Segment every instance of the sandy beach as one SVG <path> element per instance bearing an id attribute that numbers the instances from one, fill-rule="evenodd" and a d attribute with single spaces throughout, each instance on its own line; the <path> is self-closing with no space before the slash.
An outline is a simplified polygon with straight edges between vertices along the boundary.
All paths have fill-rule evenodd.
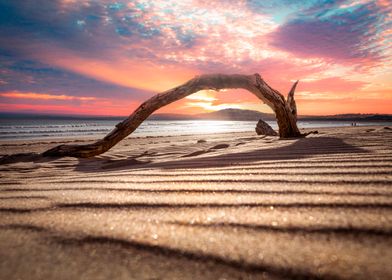
<path id="1" fill-rule="evenodd" d="M 164 137 L 128 138 L 103 155 L 91 159 L 27 157 L 1 164 L 0 197 L 0 279 L 392 279 L 392 130 L 380 126 L 358 127 L 320 128 L 318 133 L 302 139 L 280 140 L 276 137 L 257 136 L 254 132 Z M 54 140 L 47 141 L 17 141 L 0 143 L 0 154 L 40 152 L 64 142 L 81 143 L 88 140 Z"/>

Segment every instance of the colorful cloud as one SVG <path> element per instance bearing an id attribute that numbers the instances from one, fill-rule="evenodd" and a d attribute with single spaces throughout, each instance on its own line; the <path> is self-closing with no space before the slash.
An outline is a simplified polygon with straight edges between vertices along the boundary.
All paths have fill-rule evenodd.
<path id="1" fill-rule="evenodd" d="M 392 83 L 392 10 L 387 1 L 351 0 L 293 1 L 281 0 L 277 1 L 245 0 L 235 1 L 175 0 L 114 0 L 58 0 L 14 1 L 0 0 L 0 111 L 31 111 L 44 108 L 51 112 L 88 114 L 127 115 L 141 102 L 156 93 L 178 85 L 200 73 L 240 73 L 249 74 L 258 72 L 275 88 L 286 94 L 294 80 L 299 79 L 298 94 L 299 109 L 301 114 L 351 113 L 392 113 L 391 99 Z M 163 108 L 160 112 L 194 113 L 232 107 L 254 109 L 265 111 L 270 110 L 251 94 L 238 90 L 232 90 L 227 92 L 202 92 Z M 366 102 L 373 105 L 370 109 L 365 106 Z M 77 102 L 84 105 L 74 107 Z M 343 99 L 346 106 L 341 105 Z"/>
<path id="2" fill-rule="evenodd" d="M 15 92 L 11 92 L 9 93 L 0 93 L 0 97 L 16 98 L 27 99 L 49 100 L 69 100 L 90 101 L 98 99 L 94 97 L 73 96 L 65 95 L 55 95 L 40 93 L 34 93 L 28 92 L 30 93 Z"/>

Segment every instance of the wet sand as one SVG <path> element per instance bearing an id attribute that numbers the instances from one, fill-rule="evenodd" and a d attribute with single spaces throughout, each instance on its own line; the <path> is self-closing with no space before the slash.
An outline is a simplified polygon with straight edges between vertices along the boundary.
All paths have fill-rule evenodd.
<path id="1" fill-rule="evenodd" d="M 392 279 L 392 130 L 379 127 L 319 128 L 319 133 L 303 139 L 280 140 L 276 137 L 257 136 L 253 133 L 240 133 L 127 139 L 103 155 L 90 159 L 61 158 L 55 159 L 29 155 L 0 165 L 0 279 L 269 279 Z M 0 154 L 40 152 L 64 142 L 60 140 L 47 141 L 17 141 L 0 144 Z"/>

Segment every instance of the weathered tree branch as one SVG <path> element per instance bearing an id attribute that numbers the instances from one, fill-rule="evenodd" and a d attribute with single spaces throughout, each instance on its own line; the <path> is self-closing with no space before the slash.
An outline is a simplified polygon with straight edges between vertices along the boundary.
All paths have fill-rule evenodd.
<path id="1" fill-rule="evenodd" d="M 297 118 L 297 110 L 296 103 L 294 97 L 295 90 L 299 81 L 297 80 L 293 85 L 291 89 L 288 94 L 287 101 L 287 103 L 291 112 L 295 117 L 296 120 Z"/>
<path id="2" fill-rule="evenodd" d="M 90 157 L 104 153 L 130 134 L 145 120 L 155 111 L 162 107 L 201 90 L 215 90 L 241 88 L 249 91 L 254 94 L 266 104 L 275 112 L 279 129 L 280 138 L 300 137 L 301 135 L 296 123 L 297 117 L 296 105 L 294 99 L 294 93 L 298 80 L 293 86 L 289 93 L 287 102 L 282 94 L 272 88 L 263 80 L 259 74 L 249 75 L 245 75 L 235 74 L 231 75 L 219 74 L 197 76 L 180 86 L 158 94 L 152 97 L 139 106 L 128 118 L 116 125 L 113 131 L 101 139 L 91 144 L 81 145 L 61 145 L 53 148 L 43 153 L 43 156 L 68 156 L 82 158 Z"/>

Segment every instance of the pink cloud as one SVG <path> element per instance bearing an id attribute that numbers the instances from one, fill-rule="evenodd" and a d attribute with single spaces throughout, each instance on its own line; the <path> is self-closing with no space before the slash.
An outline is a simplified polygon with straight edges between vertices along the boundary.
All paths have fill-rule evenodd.
<path id="1" fill-rule="evenodd" d="M 359 90 L 368 83 L 361 81 L 351 81 L 338 77 L 332 77 L 328 78 L 311 81 L 300 81 L 298 86 L 298 90 L 304 91 L 319 92 L 334 92 L 338 93 L 345 92 L 350 92 Z"/>
<path id="2" fill-rule="evenodd" d="M 60 105 L 83 104 L 79 109 L 91 112 L 94 105 L 97 112 L 129 112 L 144 99 L 157 92 L 161 92 L 181 84 L 198 74 L 215 72 L 252 74 L 258 72 L 274 88 L 284 94 L 288 92 L 294 80 L 300 79 L 298 98 L 305 107 L 300 112 L 312 113 L 319 110 L 307 105 L 313 102 L 315 96 L 335 102 L 342 99 L 342 93 L 365 100 L 366 96 L 363 89 L 376 81 L 384 87 L 388 78 L 378 81 L 378 77 L 390 72 L 390 50 L 386 47 L 391 33 L 385 22 L 388 14 L 387 1 L 355 1 L 334 11 L 325 10 L 311 15 L 304 9 L 296 15 L 290 15 L 286 21 L 274 21 L 274 15 L 264 12 L 262 4 L 259 9 L 251 9 L 248 1 L 120 1 L 115 2 L 62 0 L 49 2 L 45 9 L 56 12 L 44 17 L 42 9 L 34 9 L 34 4 L 24 1 L 19 4 L 6 4 L 15 10 L 16 19 L 6 36 L 0 37 L 0 44 L 18 61 L 10 63 L 9 70 L 1 69 L 0 85 L 9 87 L 7 78 L 19 71 L 25 79 L 14 78 L 16 88 L 2 94 L 2 98 L 13 99 L 15 110 L 25 102 L 38 107 L 40 102 L 61 109 Z M 193 112 L 230 105 L 248 107 L 252 104 L 258 106 L 260 101 L 250 93 L 233 90 L 228 92 L 211 93 L 213 100 L 199 99 L 179 101 L 162 110 L 169 112 Z M 24 62 L 30 60 L 43 67 L 64 85 L 62 74 L 72 72 L 73 76 L 83 77 L 87 86 L 80 90 L 63 91 L 65 87 L 52 91 L 33 86 L 40 81 L 44 84 L 49 80 L 36 79 L 40 70 L 31 66 L 25 67 Z M 116 95 L 108 87 L 95 92 L 86 80 L 92 79 L 113 85 L 121 86 Z M 390 100 L 390 96 L 379 94 L 380 104 Z M 18 15 L 27 22 L 37 24 L 20 25 Z M 335 9 L 340 5 L 335 3 L 329 7 Z M 188 108 L 192 102 L 201 105 Z M 136 89 L 144 89 L 143 94 L 138 94 Z M 51 95 L 44 92 L 55 92 L 59 95 Z M 20 83 L 24 84 L 24 89 L 18 88 Z"/>
<path id="3" fill-rule="evenodd" d="M 49 100 L 73 100 L 86 101 L 90 101 L 97 100 L 97 98 L 93 97 L 86 97 L 63 95 L 54 95 L 42 93 L 37 93 L 27 92 L 29 93 L 21 92 L 9 92 L 7 93 L 0 93 L 0 96 L 4 97 L 22 99 L 28 99 Z"/>

